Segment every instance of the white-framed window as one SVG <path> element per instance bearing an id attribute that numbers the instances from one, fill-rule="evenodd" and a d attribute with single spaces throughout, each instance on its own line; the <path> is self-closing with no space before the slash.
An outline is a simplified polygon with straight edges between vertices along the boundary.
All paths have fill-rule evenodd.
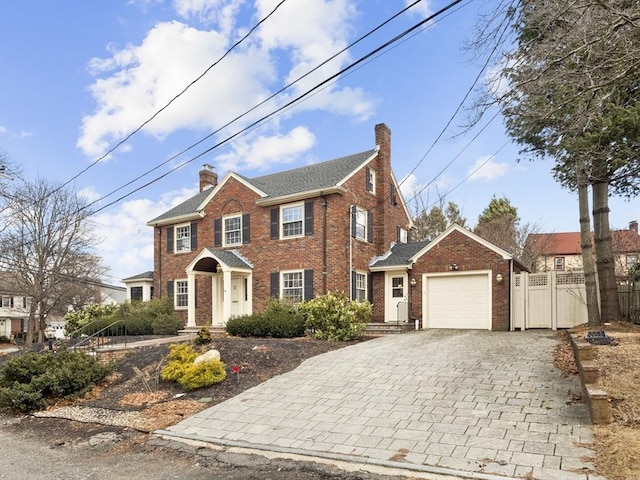
<path id="1" fill-rule="evenodd" d="M 143 287 L 141 286 L 130 287 L 130 297 L 131 301 L 142 301 L 143 299 Z"/>
<path id="2" fill-rule="evenodd" d="M 638 263 L 638 257 L 639 256 L 631 254 L 633 255 L 627 255 L 626 258 L 626 268 L 629 269 L 634 265 Z"/>
<path id="3" fill-rule="evenodd" d="M 281 298 L 295 303 L 300 302 L 304 299 L 304 271 L 292 271 L 290 272 L 282 272 L 281 293 Z"/>
<path id="4" fill-rule="evenodd" d="M 408 241 L 408 231 L 405 229 L 401 227 L 398 230 L 398 242 L 401 243 L 407 243 Z"/>
<path id="5" fill-rule="evenodd" d="M 182 225 L 177 225 L 175 228 L 175 252 L 180 252 L 191 251 L 191 224 L 184 224 Z"/>
<path id="6" fill-rule="evenodd" d="M 233 216 L 225 217 L 223 220 L 224 236 L 224 245 L 227 246 L 238 245 L 242 243 L 242 215 L 235 215 Z"/>
<path id="7" fill-rule="evenodd" d="M 175 283 L 174 292 L 175 306 L 177 309 L 182 308 L 186 308 L 188 305 L 188 280 L 176 280 Z"/>
<path id="8" fill-rule="evenodd" d="M 304 204 L 300 204 L 290 205 L 281 207 L 281 237 L 284 238 L 298 237 L 303 235 L 304 231 L 304 227 L 303 223 L 304 219 Z"/>
<path id="9" fill-rule="evenodd" d="M 367 276 L 365 273 L 355 272 L 355 300 L 359 302 L 363 302 L 363 301 L 367 300 Z"/>
<path id="10" fill-rule="evenodd" d="M 564 271 L 565 269 L 565 258 L 563 257 L 555 257 L 554 260 L 554 269 L 557 271 Z"/>
<path id="11" fill-rule="evenodd" d="M 366 209 L 356 206 L 355 217 L 355 238 L 362 240 L 367 240 L 367 227 L 368 213 Z"/>
<path id="12" fill-rule="evenodd" d="M 371 193 L 375 194 L 376 178 L 376 173 L 374 169 L 368 168 L 367 171 L 367 175 L 366 190 Z"/>

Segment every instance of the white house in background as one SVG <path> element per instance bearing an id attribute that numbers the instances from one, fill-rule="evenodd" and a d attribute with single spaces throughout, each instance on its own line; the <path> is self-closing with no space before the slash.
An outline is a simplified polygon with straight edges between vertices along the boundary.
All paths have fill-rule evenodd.
<path id="1" fill-rule="evenodd" d="M 126 278 L 122 280 L 126 287 L 126 301 L 148 301 L 154 297 L 153 293 L 154 271 L 148 271 L 143 273 Z"/>

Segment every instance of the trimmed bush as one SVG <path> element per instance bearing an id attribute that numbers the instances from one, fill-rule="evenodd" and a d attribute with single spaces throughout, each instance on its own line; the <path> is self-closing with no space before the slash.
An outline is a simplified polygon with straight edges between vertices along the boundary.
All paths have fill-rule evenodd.
<path id="1" fill-rule="evenodd" d="M 300 309 L 306 320 L 306 327 L 311 330 L 315 338 L 334 341 L 345 341 L 360 337 L 366 328 L 365 323 L 371 320 L 371 304 L 367 302 L 357 302 L 349 299 L 344 292 L 335 291 L 300 304 Z"/>
<path id="2" fill-rule="evenodd" d="M 174 315 L 165 313 L 159 313 L 152 321 L 152 327 L 154 335 L 177 335 L 180 329 L 184 327 L 183 321 L 178 318 Z"/>
<path id="3" fill-rule="evenodd" d="M 216 383 L 222 382 L 226 377 L 225 364 L 219 360 L 215 360 L 194 364 L 194 360 L 197 358 L 198 354 L 189 344 L 174 344 L 170 348 L 167 365 L 161 370 L 160 377 L 165 381 L 174 381 L 179 383 L 183 389 L 189 391 L 210 386 Z"/>
<path id="4" fill-rule="evenodd" d="M 196 338 L 194 339 L 194 343 L 197 345 L 206 345 L 211 343 L 212 341 L 211 333 L 207 327 L 202 327 L 197 334 Z"/>
<path id="5" fill-rule="evenodd" d="M 181 385 L 184 390 L 189 391 L 207 387 L 225 380 L 226 376 L 225 364 L 219 360 L 212 360 L 207 362 L 201 362 L 197 364 L 192 364 L 187 367 L 182 376 L 176 381 Z"/>
<path id="6" fill-rule="evenodd" d="M 268 303 L 264 313 L 232 317 L 227 323 L 226 328 L 227 333 L 231 335 L 243 337 L 258 337 L 291 338 L 305 336 L 305 320 L 297 306 L 291 303 L 273 298 Z"/>
<path id="7" fill-rule="evenodd" d="M 55 354 L 51 352 L 41 353 L 28 353 L 10 360 L 0 367 L 0 405 L 25 412 L 44 408 L 55 403 L 60 400 L 77 398 L 83 395 L 107 376 L 112 370 L 111 366 L 102 365 L 94 358 L 82 352 L 72 351 L 64 351 Z"/>

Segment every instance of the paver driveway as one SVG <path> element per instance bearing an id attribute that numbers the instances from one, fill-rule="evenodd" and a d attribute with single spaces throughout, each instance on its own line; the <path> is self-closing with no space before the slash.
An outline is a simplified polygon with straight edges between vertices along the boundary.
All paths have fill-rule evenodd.
<path id="1" fill-rule="evenodd" d="M 554 331 L 505 332 L 429 330 L 379 338 L 309 359 L 294 371 L 281 375 L 155 434 L 166 438 L 200 440 L 214 444 L 396 467 L 417 471 L 484 478 L 500 475 L 541 479 L 583 480 L 597 478 L 590 474 L 592 451 L 583 446 L 593 441 L 586 406 L 573 401 L 580 388 L 578 378 L 566 378 L 553 365 L 553 351 L 557 343 Z"/>

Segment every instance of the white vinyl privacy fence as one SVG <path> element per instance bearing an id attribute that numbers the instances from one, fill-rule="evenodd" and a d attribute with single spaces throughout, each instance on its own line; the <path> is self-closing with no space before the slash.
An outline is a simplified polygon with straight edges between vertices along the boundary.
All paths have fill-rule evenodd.
<path id="1" fill-rule="evenodd" d="M 521 273 L 514 276 L 512 300 L 512 329 L 546 328 L 547 329 L 568 328 L 587 322 L 586 293 L 584 274 L 580 273 L 560 273 L 552 271 L 541 273 Z"/>

